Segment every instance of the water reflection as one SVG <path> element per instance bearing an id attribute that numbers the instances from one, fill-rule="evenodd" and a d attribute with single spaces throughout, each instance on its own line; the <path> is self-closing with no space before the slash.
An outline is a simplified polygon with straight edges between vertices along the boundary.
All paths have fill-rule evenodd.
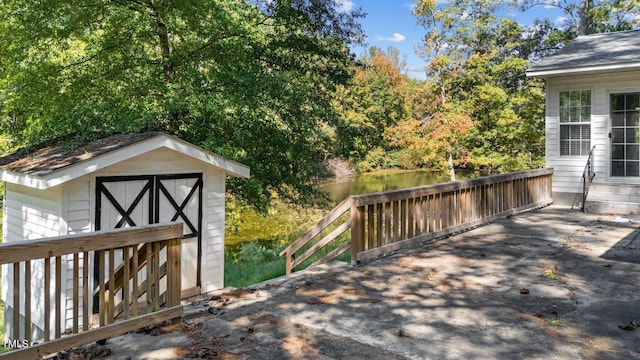
<path id="1" fill-rule="evenodd" d="M 283 205 L 273 209 L 267 214 L 258 214 L 250 208 L 243 209 L 239 216 L 241 220 L 237 225 L 237 231 L 233 231 L 231 226 L 227 226 L 225 237 L 225 243 L 227 251 L 237 252 L 239 244 L 252 241 L 258 241 L 262 245 L 271 244 L 275 246 L 288 243 L 311 226 L 322 217 L 322 209 L 310 209 L 300 210 Z M 383 171 L 352 178 L 332 179 L 320 188 L 330 193 L 331 198 L 337 203 L 352 195 L 386 191 L 445 182 L 449 181 L 449 175 L 427 171 L 418 170 L 414 171 Z M 473 177 L 473 173 L 456 173 L 457 179 L 465 179 Z"/>
<path id="2" fill-rule="evenodd" d="M 413 171 L 378 172 L 371 174 L 367 174 L 356 178 L 334 179 L 330 182 L 322 186 L 321 189 L 330 193 L 332 199 L 338 202 L 343 200 L 350 195 L 353 195 L 394 190 L 425 185 L 447 182 L 450 180 L 448 175 L 419 170 Z M 464 179 L 469 178 L 468 174 L 456 174 L 458 179 Z"/>

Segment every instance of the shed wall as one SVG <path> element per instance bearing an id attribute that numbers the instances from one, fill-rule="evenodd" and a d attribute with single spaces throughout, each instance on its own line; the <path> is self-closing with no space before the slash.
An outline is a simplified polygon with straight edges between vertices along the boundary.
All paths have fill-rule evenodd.
<path id="1" fill-rule="evenodd" d="M 204 191 L 203 195 L 202 252 L 201 287 L 201 292 L 207 292 L 219 289 L 224 286 L 224 251 L 225 187 L 226 175 L 222 170 L 218 170 L 191 158 L 163 148 L 130 159 L 96 172 L 92 173 L 92 186 L 95 187 L 95 177 L 106 176 L 135 175 L 151 175 L 189 173 L 203 173 Z"/>
<path id="2" fill-rule="evenodd" d="M 609 98 L 611 93 L 632 92 L 640 92 L 640 72 L 620 72 L 612 74 L 605 74 L 559 77 L 554 77 L 547 79 L 546 88 L 546 117 L 545 121 L 546 145 L 546 166 L 554 168 L 553 185 L 553 192 L 563 194 L 575 194 L 581 192 L 581 178 L 588 156 L 559 156 L 559 93 L 563 91 L 591 90 L 592 99 L 591 134 L 591 146 L 596 146 L 594 154 L 594 169 L 596 173 L 593 183 L 609 183 L 613 182 L 640 183 L 640 179 L 635 178 L 613 179 L 609 177 L 610 169 L 609 142 L 610 120 Z"/>
<path id="3" fill-rule="evenodd" d="M 61 187 L 55 187 L 44 191 L 38 190 L 6 182 L 5 187 L 3 230 L 3 242 L 12 242 L 38 239 L 48 237 L 58 236 L 62 234 L 63 221 L 61 205 L 62 193 Z M 31 303 L 33 308 L 32 317 L 32 338 L 37 339 L 41 337 L 45 319 L 43 318 L 44 292 L 42 279 L 44 278 L 44 262 L 33 261 L 31 265 L 33 283 Z M 13 331 L 13 325 L 11 321 L 14 309 L 13 298 L 14 294 L 13 273 L 13 267 L 4 264 L 2 271 L 2 297 L 5 302 L 5 340 Z M 52 304 L 61 304 L 61 302 L 53 300 Z M 24 283 L 24 277 L 20 276 L 20 282 Z M 20 302 L 25 301 L 22 292 Z M 66 281 L 65 273 L 61 281 Z M 19 312 L 24 317 L 24 309 Z M 52 271 L 55 271 L 55 266 L 52 266 Z M 20 274 L 25 274 L 23 269 Z"/>

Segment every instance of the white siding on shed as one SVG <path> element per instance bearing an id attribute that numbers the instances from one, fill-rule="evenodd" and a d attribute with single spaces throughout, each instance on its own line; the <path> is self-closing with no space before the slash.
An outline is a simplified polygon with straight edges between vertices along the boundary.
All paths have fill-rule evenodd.
<path id="1" fill-rule="evenodd" d="M 61 187 L 54 187 L 45 192 L 19 185 L 9 183 L 5 183 L 5 194 L 10 194 L 4 198 L 4 234 L 3 243 L 27 240 L 32 240 L 60 235 L 63 221 L 61 215 L 61 207 L 62 191 Z M 32 327 L 32 338 L 37 339 L 39 335 L 36 327 L 43 328 L 45 319 L 43 318 L 44 294 L 42 287 L 44 275 L 44 263 L 40 261 L 35 261 L 31 263 L 32 280 L 31 303 L 33 308 L 32 321 L 36 326 Z M 12 312 L 14 307 L 13 302 L 14 289 L 13 278 L 13 267 L 4 264 L 2 271 L 2 296 L 7 310 Z M 5 337 L 13 332 L 12 323 L 5 316 Z M 24 270 L 21 270 L 20 283 L 24 284 Z M 61 302 L 52 299 L 52 304 L 58 304 L 60 309 Z M 24 293 L 21 291 L 20 302 L 24 301 Z M 67 280 L 64 273 L 62 281 Z M 24 310 L 21 310 L 21 316 L 24 316 Z M 52 266 L 52 271 L 55 271 L 55 266 Z M 24 269 L 23 263 L 20 269 Z"/>
<path id="2" fill-rule="evenodd" d="M 202 261 L 203 267 L 203 281 L 202 286 L 203 292 L 209 292 L 214 290 L 221 289 L 224 285 L 224 230 L 225 208 L 225 176 L 224 172 L 211 170 L 206 173 L 205 180 L 205 187 L 207 191 L 204 195 L 204 200 L 205 206 L 203 222 L 203 256 Z"/>

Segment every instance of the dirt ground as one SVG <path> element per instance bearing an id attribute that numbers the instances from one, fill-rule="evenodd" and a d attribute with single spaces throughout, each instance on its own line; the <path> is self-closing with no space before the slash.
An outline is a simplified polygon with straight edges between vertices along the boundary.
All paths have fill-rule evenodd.
<path id="1" fill-rule="evenodd" d="M 640 359 L 640 231 L 634 219 L 588 214 L 554 206 L 500 220 L 474 230 L 398 252 L 356 267 L 339 263 L 333 263 L 242 289 L 229 289 L 193 299 L 186 306 L 182 324 L 148 329 L 109 340 L 110 359 L 166 359 L 189 358 L 227 359 L 615 359 Z"/>

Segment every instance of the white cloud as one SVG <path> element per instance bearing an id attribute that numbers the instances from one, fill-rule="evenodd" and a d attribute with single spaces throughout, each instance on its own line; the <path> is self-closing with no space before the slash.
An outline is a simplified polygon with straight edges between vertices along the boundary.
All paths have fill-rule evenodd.
<path id="1" fill-rule="evenodd" d="M 381 36 L 379 35 L 375 37 L 375 41 L 382 42 L 386 41 L 400 43 L 398 42 L 403 42 L 406 38 L 405 36 L 399 33 L 393 33 L 393 37 L 387 37 Z"/>
<path id="2" fill-rule="evenodd" d="M 353 1 L 347 0 L 334 0 L 337 6 L 337 10 L 340 12 L 346 13 L 351 11 L 353 9 L 354 5 Z"/>
<path id="3" fill-rule="evenodd" d="M 386 38 L 387 41 L 396 42 L 396 43 L 403 42 L 406 38 L 405 36 L 399 33 L 393 33 L 393 36 L 389 38 Z"/>
<path id="4" fill-rule="evenodd" d="M 565 24 L 568 23 L 569 19 L 567 17 L 563 16 L 559 16 L 554 20 L 554 24 L 557 26 L 560 26 Z"/>

